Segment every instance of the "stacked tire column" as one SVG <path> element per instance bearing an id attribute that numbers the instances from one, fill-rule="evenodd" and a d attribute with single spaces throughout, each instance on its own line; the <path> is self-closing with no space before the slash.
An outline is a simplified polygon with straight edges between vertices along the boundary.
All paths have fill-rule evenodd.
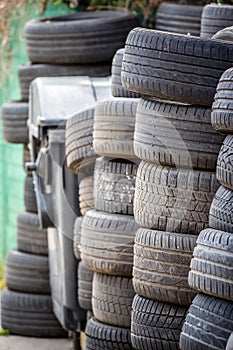
<path id="1" fill-rule="evenodd" d="M 134 29 L 127 38 L 122 68 L 122 87 L 143 95 L 137 108 L 134 141 L 134 152 L 141 160 L 137 174 L 135 190 L 134 209 L 135 220 L 141 227 L 138 231 L 135 239 L 134 252 L 133 285 L 137 294 L 133 303 L 131 333 L 133 347 L 139 350 L 161 348 L 179 349 L 179 338 L 187 310 L 196 293 L 188 284 L 189 267 L 199 231 L 208 227 L 208 216 L 211 203 L 218 186 L 215 174 L 216 161 L 223 137 L 211 129 L 211 106 L 217 82 L 217 72 L 215 66 L 220 68 L 219 57 L 210 56 L 214 64 L 212 87 L 202 76 L 202 67 L 207 65 L 207 49 L 211 46 L 223 53 L 226 49 L 231 50 L 230 44 L 227 49 L 221 44 L 208 42 L 183 36 L 141 29 Z M 196 81 L 187 63 L 193 54 L 192 61 L 197 54 Z M 200 58 L 199 51 L 192 50 L 192 46 L 203 47 L 204 57 Z M 227 55 L 221 69 L 230 64 L 231 58 Z M 203 81 L 203 87 L 198 86 L 197 81 Z M 157 98 L 162 98 L 168 100 L 163 102 Z"/>
<path id="2" fill-rule="evenodd" d="M 193 301 L 186 318 L 181 335 L 180 342 L 181 350 L 202 348 L 215 349 L 232 349 L 233 343 L 231 335 L 233 331 L 233 276 L 232 272 L 233 252 L 233 181 L 233 159 L 232 155 L 233 147 L 233 139 L 232 135 L 233 127 L 233 116 L 232 112 L 233 100 L 232 87 L 233 89 L 233 70 L 229 69 L 223 73 L 220 79 L 212 108 L 211 118 L 213 127 L 219 132 L 227 135 L 220 150 L 217 163 L 216 175 L 220 185 L 211 204 L 209 216 L 209 227 L 200 232 L 197 241 L 197 245 L 194 250 L 194 256 L 191 262 L 191 269 L 188 280 L 190 286 L 200 292 Z"/>
<path id="3" fill-rule="evenodd" d="M 92 305 L 94 317 L 87 322 L 86 331 L 86 349 L 101 349 L 105 350 L 122 349 L 132 349 L 130 337 L 131 307 L 134 294 L 132 283 L 133 243 L 138 226 L 135 222 L 133 215 L 133 204 L 135 180 L 137 167 L 133 150 L 133 136 L 135 121 L 135 116 L 138 99 L 116 98 L 115 99 L 98 103 L 95 109 L 93 143 L 94 151 L 102 157 L 96 159 L 94 175 L 94 209 L 87 212 L 83 219 L 81 235 L 81 258 L 84 265 L 94 272 L 92 296 Z"/>

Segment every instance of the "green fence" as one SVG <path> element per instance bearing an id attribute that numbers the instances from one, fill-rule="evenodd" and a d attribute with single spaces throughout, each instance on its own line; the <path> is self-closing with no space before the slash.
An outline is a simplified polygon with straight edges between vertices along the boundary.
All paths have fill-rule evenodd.
<path id="1" fill-rule="evenodd" d="M 2 133 L 2 126 L 0 122 L 0 259 L 4 259 L 5 255 L 7 251 L 16 247 L 16 223 L 18 212 L 24 210 L 23 198 L 25 173 L 23 169 L 23 146 L 11 144 L 4 141 Z M 18 66 L 28 62 L 26 54 L 25 44 L 23 38 L 23 29 L 26 21 L 32 18 L 38 17 L 40 12 L 40 5 L 30 2 L 24 6 L 20 7 L 14 13 L 9 31 L 7 37 L 7 44 L 0 35 L 1 42 L 0 47 L 0 107 L 5 101 L 20 100 L 20 95 L 18 76 Z M 49 16 L 63 13 L 74 12 L 69 7 L 63 4 L 49 4 L 43 15 Z"/>

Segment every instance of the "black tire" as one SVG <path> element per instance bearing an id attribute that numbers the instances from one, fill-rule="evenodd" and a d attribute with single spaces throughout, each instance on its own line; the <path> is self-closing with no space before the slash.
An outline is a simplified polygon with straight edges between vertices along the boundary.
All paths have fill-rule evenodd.
<path id="1" fill-rule="evenodd" d="M 133 147 L 133 139 L 135 124 L 136 111 L 139 99 L 127 98 L 115 98 L 117 99 L 103 101 L 98 103 L 95 109 L 93 141 L 93 147 L 96 154 L 109 157 L 118 158 L 135 158 Z"/>
<path id="2" fill-rule="evenodd" d="M 116 50 L 124 46 L 125 40 L 128 33 L 132 28 L 141 25 L 137 16 L 126 11 L 90 11 L 88 12 L 80 12 L 69 15 L 64 15 L 34 19 L 28 22 L 25 27 L 25 34 L 27 53 L 30 61 L 38 63 L 67 64 L 83 64 L 103 62 L 110 62 Z"/>
<path id="3" fill-rule="evenodd" d="M 229 27 L 227 27 L 219 31 L 215 34 L 213 35 L 212 39 L 216 40 L 220 40 L 227 41 L 232 43 L 233 41 L 233 26 Z"/>
<path id="4" fill-rule="evenodd" d="M 127 90 L 123 88 L 121 81 L 121 70 L 124 52 L 124 48 L 117 50 L 113 58 L 112 65 L 111 73 L 111 77 L 112 85 L 111 84 L 112 95 L 115 97 L 119 97 L 136 98 L 140 98 L 141 95 Z"/>
<path id="5" fill-rule="evenodd" d="M 92 311 L 92 292 L 93 272 L 87 268 L 85 266 L 82 262 L 79 262 L 78 269 L 78 297 L 79 305 L 84 309 L 90 311 Z"/>
<path id="6" fill-rule="evenodd" d="M 40 256 L 31 254 L 24 253 L 14 250 L 8 252 L 6 259 L 6 270 L 5 274 L 7 287 L 11 290 L 20 292 L 42 294 L 50 294 L 49 273 L 48 257 L 44 256 Z"/>
<path id="7" fill-rule="evenodd" d="M 233 133 L 233 82 L 232 84 L 233 78 L 233 67 L 224 72 L 219 81 L 217 87 L 217 91 L 215 95 L 215 100 L 212 106 L 212 110 L 211 117 L 212 126 L 218 131 L 224 133 Z"/>
<path id="8" fill-rule="evenodd" d="M 133 347 L 138 350 L 145 349 L 177 350 L 179 350 L 179 340 L 183 322 L 184 322 L 187 308 L 175 305 L 162 303 L 141 297 L 137 294 L 133 300 L 132 309 L 131 338 Z"/>
<path id="9" fill-rule="evenodd" d="M 228 189 L 221 186 L 216 193 L 213 200 L 210 208 L 209 221 L 209 226 L 212 228 L 223 231 L 231 233 L 233 233 L 233 214 L 232 216 L 233 210 L 233 191 Z"/>
<path id="10" fill-rule="evenodd" d="M 135 294 L 132 283 L 132 278 L 123 277 L 107 275 L 106 274 L 94 273 L 93 283 L 93 287 L 92 304 L 94 317 L 99 321 L 105 324 L 126 328 L 130 328 L 131 324 L 131 308 L 133 299 Z"/>
<path id="11" fill-rule="evenodd" d="M 133 216 L 107 213 L 92 210 L 87 212 L 87 213 L 83 219 L 81 235 L 81 259 L 87 268 L 93 270 L 91 271 L 115 275 L 132 277 L 133 257 L 133 245 L 135 236 L 138 226 L 135 222 Z"/>
<path id="12" fill-rule="evenodd" d="M 43 229 L 40 229 L 39 224 L 39 219 L 38 215 L 34 213 L 24 212 L 20 212 L 17 219 L 17 246 L 18 250 L 24 252 L 33 254 L 44 255 L 48 255 L 48 249 L 47 230 Z"/>
<path id="13" fill-rule="evenodd" d="M 27 175 L 25 179 L 24 188 L 24 203 L 26 211 L 29 212 L 37 213 L 37 207 L 36 196 L 33 182 L 33 178 L 31 175 Z"/>
<path id="14" fill-rule="evenodd" d="M 81 233 L 81 229 L 83 217 L 77 217 L 75 220 L 74 224 L 73 235 L 73 246 L 74 254 L 77 260 L 81 260 L 80 251 Z"/>
<path id="15" fill-rule="evenodd" d="M 190 5 L 180 4 L 165 2 L 160 4 L 156 12 L 156 20 L 155 27 L 157 30 L 169 32 L 173 33 L 188 34 L 195 36 L 200 36 L 201 21 L 201 17 L 203 8 L 202 6 Z"/>
<path id="16" fill-rule="evenodd" d="M 94 208 L 94 197 L 93 190 L 94 180 L 93 176 L 87 176 L 89 177 L 85 177 L 80 181 L 79 188 L 79 203 L 81 214 L 84 216 L 88 210 L 90 210 Z"/>
<path id="17" fill-rule="evenodd" d="M 233 304 L 232 302 L 202 294 L 198 294 L 193 301 L 188 313 L 182 329 L 180 340 L 180 350 L 225 350 L 227 341 L 233 329 Z"/>
<path id="18" fill-rule="evenodd" d="M 139 28 L 135 28 L 128 36 L 126 42 L 121 74 L 122 84 L 125 89 L 167 100 L 171 100 L 197 105 L 211 106 L 213 101 L 216 88 L 221 75 L 226 69 L 232 67 L 233 61 L 233 48 L 232 44 L 225 42 L 204 39 L 196 37 L 174 34 Z"/>
<path id="19" fill-rule="evenodd" d="M 28 101 L 29 95 L 29 87 L 31 82 L 38 77 L 47 77 L 70 76 L 81 76 L 100 77 L 111 76 L 111 65 L 107 63 L 103 64 L 87 65 L 88 64 L 82 65 L 69 65 L 37 64 L 28 64 L 19 66 L 18 73 L 19 80 L 22 100 Z"/>
<path id="20" fill-rule="evenodd" d="M 225 4 L 220 4 L 222 5 L 212 3 L 208 5 L 204 6 L 202 14 L 201 23 L 201 37 L 208 38 L 212 38 L 212 36 L 222 29 L 233 25 L 233 9 L 231 5 Z"/>
<path id="21" fill-rule="evenodd" d="M 189 273 L 188 282 L 191 287 L 201 292 L 232 301 L 233 299 L 233 279 L 232 272 L 233 250 L 233 237 L 231 233 L 210 229 L 206 229 L 199 234 L 197 241 L 197 245 L 194 250 L 194 256 L 191 262 L 191 270 Z"/>
<path id="22" fill-rule="evenodd" d="M 141 161 L 137 173 L 135 192 L 134 209 L 135 220 L 141 227 L 150 228 L 163 231 L 190 234 L 199 234 L 200 231 L 208 226 L 210 206 L 215 193 L 219 186 L 214 172 L 207 172 L 195 170 L 183 169 L 176 169 L 162 166 L 147 162 Z"/>
<path id="23" fill-rule="evenodd" d="M 11 143 L 21 143 L 25 144 L 28 143 L 28 130 L 27 126 L 28 112 L 28 103 L 20 101 L 13 101 L 11 102 L 7 102 L 2 105 L 2 119 L 3 133 L 5 140 Z"/>
<path id="24" fill-rule="evenodd" d="M 108 158 L 101 157 L 97 159 L 95 164 L 94 179 L 94 205 L 96 210 L 112 213 L 116 213 L 129 215 L 133 215 L 133 205 L 135 186 L 135 182 L 137 170 L 137 165 L 132 162 L 124 160 L 118 159 L 112 160 Z"/>
<path id="25" fill-rule="evenodd" d="M 66 150 L 67 164 L 73 171 L 77 173 L 80 169 L 87 166 L 95 161 L 96 155 L 93 149 L 93 135 L 94 113 L 94 108 L 90 108 L 83 111 L 73 116 L 67 121 L 66 126 Z"/>
<path id="26" fill-rule="evenodd" d="M 130 329 L 123 328 L 106 325 L 97 321 L 94 317 L 87 322 L 85 333 L 86 335 L 85 350 L 133 350 L 131 343 Z"/>
<path id="27" fill-rule="evenodd" d="M 137 157 L 146 161 L 153 162 L 164 165 L 180 167 L 192 167 L 196 169 L 209 170 L 215 170 L 218 154 L 224 138 L 222 135 L 218 135 L 211 127 L 211 109 L 203 107 L 181 105 L 173 103 L 165 103 L 149 98 L 144 97 L 140 101 L 137 109 L 134 139 L 134 150 Z"/>
<path id="28" fill-rule="evenodd" d="M 162 302 L 167 303 L 189 306 L 196 293 L 197 292 L 188 286 L 188 275 L 190 268 L 190 264 L 194 247 L 196 243 L 196 236 L 191 235 L 171 233 L 162 231 L 156 231 L 140 228 L 137 233 L 135 238 L 134 253 L 133 283 L 136 293 L 143 297 Z"/>
<path id="29" fill-rule="evenodd" d="M 227 135 L 220 150 L 219 155 L 217 162 L 216 176 L 221 185 L 231 190 L 233 190 L 233 156 L 232 158 L 233 152 L 233 135 Z"/>
<path id="30" fill-rule="evenodd" d="M 10 332 L 10 333 L 24 336 L 39 337 L 67 337 L 67 333 L 60 325 L 53 313 L 52 308 L 52 298 L 48 295 L 41 295 L 12 292 L 7 289 L 4 289 L 1 298 L 1 315 L 2 327 Z"/>

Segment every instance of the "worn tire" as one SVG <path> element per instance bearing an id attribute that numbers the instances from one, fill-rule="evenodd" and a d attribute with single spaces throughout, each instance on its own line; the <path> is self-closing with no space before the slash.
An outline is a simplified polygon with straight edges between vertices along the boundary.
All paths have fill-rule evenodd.
<path id="1" fill-rule="evenodd" d="M 95 272 L 105 273 L 107 274 L 132 277 L 133 257 L 133 245 L 136 232 L 138 228 L 133 216 L 107 213 L 92 210 L 87 212 L 87 213 L 83 219 L 81 235 L 81 259 L 86 267 Z"/>
<path id="2" fill-rule="evenodd" d="M 125 328 L 106 325 L 97 321 L 94 317 L 87 322 L 85 333 L 86 335 L 85 350 L 133 350 L 131 343 L 130 329 Z"/>
<path id="3" fill-rule="evenodd" d="M 95 164 L 94 179 L 94 205 L 96 210 L 112 213 L 116 213 L 129 215 L 133 215 L 133 205 L 135 186 L 135 182 L 137 170 L 137 165 L 129 161 L 118 159 L 112 160 L 108 158 L 101 157 L 97 159 Z"/>
<path id="4" fill-rule="evenodd" d="M 93 192 L 94 180 L 93 176 L 87 176 L 89 177 L 85 177 L 80 181 L 79 188 L 79 203 L 81 214 L 84 216 L 88 210 L 90 210 L 94 208 L 94 196 Z"/>
<path id="5" fill-rule="evenodd" d="M 123 88 L 121 81 L 121 70 L 124 52 L 124 48 L 117 50 L 113 58 L 112 65 L 111 73 L 111 77 L 112 85 L 111 84 L 112 95 L 115 97 L 119 97 L 136 98 L 140 98 L 141 95 L 127 90 Z"/>
<path id="6" fill-rule="evenodd" d="M 187 308 L 175 305 L 162 303 L 141 297 L 137 294 L 133 300 L 132 309 L 131 338 L 133 347 L 138 350 L 145 349 L 177 350 L 179 350 L 179 340 L 183 322 L 184 322 Z"/>
<path id="7" fill-rule="evenodd" d="M 180 350 L 225 350 L 227 341 L 233 329 L 233 302 L 228 301 L 203 294 L 198 294 L 195 298 L 190 308 L 183 326 L 180 341 Z"/>
<path id="8" fill-rule="evenodd" d="M 29 64 L 31 63 L 19 66 L 18 70 L 18 74 L 20 86 L 22 100 L 28 101 L 29 97 L 29 87 L 31 82 L 38 77 L 45 77 L 78 76 L 100 77 L 111 76 L 111 67 L 109 63 L 101 64 L 70 65 L 48 64 Z"/>
<path id="9" fill-rule="evenodd" d="M 31 175 L 27 175 L 25 179 L 24 188 L 24 203 L 26 211 L 29 212 L 37 213 L 37 207 L 36 196 L 33 182 L 33 178 Z"/>
<path id="10" fill-rule="evenodd" d="M 80 12 L 69 15 L 64 15 L 34 19 L 28 22 L 25 27 L 25 34 L 27 53 L 30 61 L 38 63 L 67 64 L 83 64 L 103 62 L 110 62 L 116 50 L 124 46 L 125 40 L 128 33 L 132 28 L 141 25 L 137 16 L 126 11 L 90 11 L 88 12 Z"/>
<path id="11" fill-rule="evenodd" d="M 48 249 L 47 230 L 43 229 L 40 229 L 39 224 L 39 219 L 38 215 L 34 213 L 24 212 L 19 212 L 17 220 L 17 247 L 19 251 L 33 254 L 44 255 L 48 255 Z"/>
<path id="12" fill-rule="evenodd" d="M 233 142 L 233 135 L 227 135 L 220 150 L 219 155 L 217 162 L 216 174 L 217 178 L 221 185 L 231 190 L 233 190 Z"/>
<path id="13" fill-rule="evenodd" d="M 201 17 L 203 8 L 202 6 L 190 5 L 180 4 L 165 2 L 159 5 L 156 12 L 156 16 L 155 29 L 172 33 L 189 34 L 195 36 L 200 36 L 201 21 Z"/>
<path id="14" fill-rule="evenodd" d="M 225 42 L 204 39 L 196 37 L 175 34 L 140 28 L 136 28 L 129 33 L 126 41 L 125 52 L 123 59 L 121 76 L 123 87 L 128 90 L 164 99 L 196 105 L 211 106 L 213 101 L 216 88 L 221 74 L 233 65 L 233 48 L 232 44 Z"/>
<path id="15" fill-rule="evenodd" d="M 77 260 L 81 260 L 80 251 L 81 233 L 81 229 L 83 217 L 80 216 L 75 219 L 73 233 L 73 248 L 74 254 Z"/>
<path id="16" fill-rule="evenodd" d="M 143 160 L 169 166 L 184 167 L 192 167 L 196 169 L 209 170 L 215 170 L 218 154 L 224 138 L 222 135 L 218 135 L 211 127 L 211 109 L 203 107 L 180 105 L 176 103 L 165 103 L 149 98 L 143 97 L 140 101 L 137 109 L 134 139 L 134 150 L 137 157 Z"/>
<path id="17" fill-rule="evenodd" d="M 211 119 L 212 125 L 217 131 L 228 134 L 233 133 L 233 75 L 233 67 L 224 72 L 220 79 L 218 84 L 217 89 L 212 107 Z"/>
<path id="18" fill-rule="evenodd" d="M 233 26 L 229 26 L 231 27 L 227 27 L 223 29 L 222 29 L 215 34 L 213 35 L 212 39 L 216 40 L 220 40 L 227 41 L 232 43 L 233 41 Z"/>
<path id="19" fill-rule="evenodd" d="M 233 25 L 233 9 L 231 5 L 225 4 L 209 4 L 205 6 L 204 6 L 202 14 L 201 23 L 201 34 L 200 32 L 201 37 L 208 38 L 212 38 L 212 36 L 222 29 Z"/>
<path id="20" fill-rule="evenodd" d="M 133 147 L 133 141 L 136 111 L 139 99 L 127 98 L 114 98 L 116 99 L 98 102 L 95 110 L 94 123 L 93 144 L 93 148 L 96 154 L 109 157 L 118 158 L 135 158 Z"/>
<path id="21" fill-rule="evenodd" d="M 42 294 L 50 294 L 49 273 L 48 257 L 44 256 L 40 256 L 31 254 L 24 253 L 14 250 L 8 252 L 6 259 L 6 269 L 5 274 L 7 287 L 11 290 L 20 292 Z"/>
<path id="22" fill-rule="evenodd" d="M 183 169 L 176 169 L 162 166 L 147 162 L 141 161 L 137 173 L 135 190 L 134 209 L 135 220 L 141 227 L 150 228 L 163 231 L 190 234 L 199 234 L 200 231 L 208 226 L 210 206 L 215 193 L 219 186 L 214 172 L 207 172 L 195 170 Z"/>
<path id="23" fill-rule="evenodd" d="M 231 233 L 210 229 L 206 229 L 199 234 L 197 241 L 197 245 L 194 250 L 193 254 L 194 256 L 191 262 L 191 270 L 189 273 L 188 282 L 191 287 L 201 292 L 232 301 L 233 297 L 233 277 L 232 272 L 233 250 L 233 237 Z"/>
<path id="24" fill-rule="evenodd" d="M 188 275 L 190 268 L 190 264 L 193 252 L 196 242 L 196 236 L 184 234 L 171 233 L 162 231 L 156 231 L 140 228 L 135 236 L 134 253 L 133 283 L 136 293 L 143 297 L 162 302 L 167 303 L 189 306 L 196 293 L 195 290 L 191 289 L 188 284 Z"/>
<path id="25" fill-rule="evenodd" d="M 126 328 L 130 328 L 131 322 L 131 309 L 133 298 L 135 294 L 132 283 L 132 278 L 116 276 L 106 275 L 107 274 L 94 273 L 93 283 L 93 287 L 92 304 L 94 317 L 99 321 L 105 324 Z"/>
<path id="26" fill-rule="evenodd" d="M 93 135 L 94 113 L 95 108 L 90 108 L 76 114 L 69 119 L 66 124 L 66 151 L 67 163 L 68 167 L 72 169 L 76 173 L 82 168 L 89 165 L 95 161 L 96 155 L 93 149 Z"/>
<path id="27" fill-rule="evenodd" d="M 67 333 L 60 325 L 53 313 L 51 296 L 47 295 L 42 295 L 23 293 L 14 292 L 4 289 L 1 296 L 1 315 L 2 327 L 10 332 L 10 333 L 24 336 L 39 337 L 67 337 Z"/>
<path id="28" fill-rule="evenodd" d="M 93 272 L 85 267 L 85 265 L 81 262 L 79 262 L 78 269 L 78 299 L 80 307 L 86 310 L 91 311 L 92 311 L 92 292 Z"/>
<path id="29" fill-rule="evenodd" d="M 212 228 L 223 231 L 231 233 L 233 233 L 233 191 L 228 189 L 221 186 L 216 193 L 213 200 L 210 208 L 209 219 L 209 226 Z"/>
<path id="30" fill-rule="evenodd" d="M 28 117 L 28 103 L 20 101 L 13 101 L 11 102 L 7 102 L 2 105 L 2 127 L 3 133 L 5 140 L 11 143 L 21 143 L 25 144 L 29 142 L 28 135 L 27 121 Z"/>

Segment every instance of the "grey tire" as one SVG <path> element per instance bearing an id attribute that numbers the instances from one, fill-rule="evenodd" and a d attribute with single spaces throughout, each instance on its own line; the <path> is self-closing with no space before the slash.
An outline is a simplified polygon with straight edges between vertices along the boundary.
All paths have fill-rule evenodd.
<path id="1" fill-rule="evenodd" d="M 87 176 L 89 177 L 85 177 L 80 181 L 79 188 L 79 203 L 81 214 L 84 216 L 88 210 L 90 210 L 94 208 L 94 203 L 93 184 L 94 180 L 93 176 Z"/>
<path id="2" fill-rule="evenodd" d="M 208 38 L 210 38 L 220 30 L 233 25 L 233 9 L 231 5 L 229 4 L 221 4 L 221 6 L 218 5 L 220 4 L 209 4 L 205 6 L 204 6 L 202 14 L 201 23 L 201 37 Z"/>
<path id="3" fill-rule="evenodd" d="M 73 248 L 74 254 L 77 260 L 81 260 L 80 251 L 81 233 L 81 229 L 83 217 L 82 216 L 75 218 L 73 233 Z"/>
<path id="4" fill-rule="evenodd" d="M 185 306 L 189 306 L 196 293 L 197 292 L 188 286 L 188 275 L 190 268 L 190 264 L 193 252 L 196 242 L 196 236 L 184 234 L 171 233 L 162 231 L 156 231 L 140 228 L 137 233 L 135 238 L 134 253 L 133 282 L 134 288 L 137 294 L 146 298 L 166 303 L 177 304 Z"/>
<path id="5" fill-rule="evenodd" d="M 25 179 L 24 188 L 24 203 L 26 211 L 30 212 L 37 213 L 37 207 L 36 196 L 33 182 L 33 178 L 32 176 L 28 174 Z"/>
<path id="6" fill-rule="evenodd" d="M 133 245 L 135 236 L 138 226 L 135 222 L 134 217 L 127 215 L 113 214 L 92 210 L 87 212 L 87 213 L 83 219 L 81 235 L 81 259 L 86 267 L 95 272 L 132 277 L 133 257 Z"/>
<path id="7" fill-rule="evenodd" d="M 216 174 L 217 178 L 221 185 L 231 190 L 233 190 L 233 156 L 232 158 L 233 152 L 233 135 L 227 135 L 220 150 L 219 155 L 217 162 Z"/>
<path id="8" fill-rule="evenodd" d="M 214 229 L 221 230 L 226 232 L 233 233 L 233 191 L 228 189 L 221 186 L 216 193 L 214 197 L 210 208 L 209 219 L 209 226 Z"/>
<path id="9" fill-rule="evenodd" d="M 92 292 L 93 272 L 85 267 L 85 265 L 81 262 L 79 262 L 78 269 L 78 297 L 79 305 L 84 309 L 90 311 L 92 311 Z"/>

